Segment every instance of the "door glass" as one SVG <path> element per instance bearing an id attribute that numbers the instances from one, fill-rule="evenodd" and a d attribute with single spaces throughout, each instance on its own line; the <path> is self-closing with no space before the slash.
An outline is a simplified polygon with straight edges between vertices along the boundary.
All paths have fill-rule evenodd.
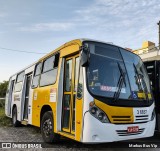
<path id="1" fill-rule="evenodd" d="M 78 56 L 75 60 L 75 76 L 74 87 L 74 91 L 77 91 L 78 77 L 79 63 L 79 58 Z"/>
<path id="2" fill-rule="evenodd" d="M 65 69 L 65 82 L 64 80 L 65 84 L 65 91 L 71 91 L 71 87 L 72 77 L 72 60 L 68 60 L 67 62 L 66 60 Z"/>
<path id="3" fill-rule="evenodd" d="M 70 95 L 64 95 L 63 106 L 63 128 L 69 128 L 70 113 Z"/>

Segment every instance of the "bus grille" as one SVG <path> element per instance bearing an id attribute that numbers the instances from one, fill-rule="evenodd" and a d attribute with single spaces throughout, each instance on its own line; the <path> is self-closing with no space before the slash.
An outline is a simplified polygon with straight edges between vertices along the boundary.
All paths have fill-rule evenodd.
<path id="1" fill-rule="evenodd" d="M 113 123 L 131 123 L 131 116 L 112 116 Z"/>
<path id="2" fill-rule="evenodd" d="M 142 115 L 140 116 L 135 116 L 135 122 L 147 122 L 149 118 L 149 116 L 147 115 Z"/>
<path id="3" fill-rule="evenodd" d="M 116 131 L 119 136 L 126 136 L 135 135 L 142 134 L 144 130 L 144 128 L 141 129 L 140 128 L 138 132 L 128 133 L 128 131 L 126 130 L 116 130 Z"/>

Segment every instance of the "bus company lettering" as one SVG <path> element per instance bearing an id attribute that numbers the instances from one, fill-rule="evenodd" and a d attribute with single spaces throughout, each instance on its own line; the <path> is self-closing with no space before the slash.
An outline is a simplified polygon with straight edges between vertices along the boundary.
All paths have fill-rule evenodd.
<path id="1" fill-rule="evenodd" d="M 20 101 L 20 96 L 18 95 L 14 95 L 14 101 Z"/>
<path id="2" fill-rule="evenodd" d="M 117 91 L 117 87 L 114 87 L 101 85 L 100 88 L 100 90 L 104 91 L 115 92 Z M 121 93 L 126 93 L 126 92 L 125 88 L 122 88 L 121 91 Z"/>

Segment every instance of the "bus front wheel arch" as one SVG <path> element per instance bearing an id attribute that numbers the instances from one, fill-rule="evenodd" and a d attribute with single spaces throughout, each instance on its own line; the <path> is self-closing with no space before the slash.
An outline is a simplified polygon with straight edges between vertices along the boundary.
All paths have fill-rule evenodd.
<path id="1" fill-rule="evenodd" d="M 46 143 L 51 143 L 55 142 L 59 140 L 59 135 L 55 133 L 54 132 L 54 122 L 53 115 L 52 111 L 48 111 L 44 113 L 42 117 L 41 124 L 41 132 L 43 139 Z"/>

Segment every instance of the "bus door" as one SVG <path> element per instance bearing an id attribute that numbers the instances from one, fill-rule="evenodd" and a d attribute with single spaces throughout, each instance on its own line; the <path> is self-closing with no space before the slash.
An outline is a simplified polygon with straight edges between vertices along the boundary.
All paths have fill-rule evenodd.
<path id="1" fill-rule="evenodd" d="M 76 93 L 78 78 L 79 61 L 79 57 L 80 56 L 76 55 L 65 59 L 64 76 L 64 87 L 62 108 L 62 130 L 65 132 L 72 133 L 70 134 L 75 134 L 75 105 Z"/>
<path id="2" fill-rule="evenodd" d="M 24 120 L 28 120 L 28 110 L 29 96 L 30 88 L 31 84 L 32 74 L 28 74 L 27 76 L 26 74 L 26 84 L 25 82 L 26 86 L 25 93 L 24 106 L 23 118 Z"/>
<path id="3" fill-rule="evenodd" d="M 7 108 L 8 106 L 7 111 L 7 115 L 10 116 L 11 115 L 11 111 L 12 97 L 14 85 L 15 80 L 12 80 L 9 86 L 9 89 L 7 93 L 8 95 L 8 103 Z"/>

